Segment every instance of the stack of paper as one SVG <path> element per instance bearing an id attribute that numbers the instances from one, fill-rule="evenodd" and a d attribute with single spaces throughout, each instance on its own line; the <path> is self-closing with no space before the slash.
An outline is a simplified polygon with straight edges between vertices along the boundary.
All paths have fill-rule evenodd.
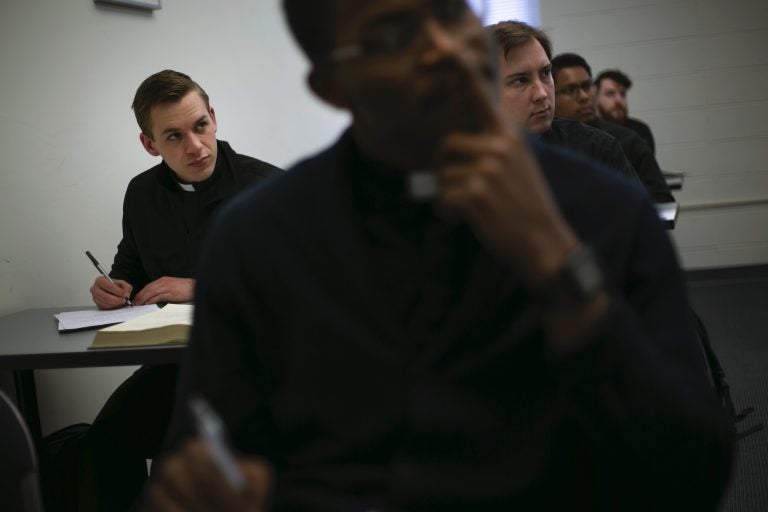
<path id="1" fill-rule="evenodd" d="M 132 307 L 128 307 L 112 310 L 88 310 L 65 312 L 53 315 L 58 321 L 58 331 L 65 331 L 107 326 L 119 323 L 150 313 L 159 309 L 156 304 Z"/>

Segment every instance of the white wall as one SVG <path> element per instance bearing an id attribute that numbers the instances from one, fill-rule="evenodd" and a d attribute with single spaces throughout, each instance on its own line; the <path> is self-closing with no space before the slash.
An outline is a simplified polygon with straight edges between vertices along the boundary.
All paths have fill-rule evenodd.
<path id="1" fill-rule="evenodd" d="M 663 169 L 687 173 L 683 191 L 675 194 L 682 207 L 674 237 L 685 268 L 699 268 L 768 263 L 768 85 L 768 2 L 762 0 L 540 0 L 543 27 L 553 39 L 556 53 L 575 51 L 587 59 L 596 74 L 607 67 L 620 67 L 632 77 L 634 84 L 629 96 L 631 114 L 646 121 L 652 127 L 657 143 L 657 157 Z"/>
<path id="2" fill-rule="evenodd" d="M 344 116 L 321 105 L 309 95 L 303 81 L 305 64 L 286 31 L 277 0 L 165 1 L 162 10 L 151 13 L 95 5 L 92 0 L 1 0 L 0 5 L 0 273 L 0 316 L 31 307 L 79 306 L 91 303 L 88 289 L 96 274 L 83 252 L 88 248 L 108 267 L 119 241 L 122 198 L 129 179 L 157 162 L 140 148 L 137 127 L 130 106 L 137 85 L 152 73 L 168 67 L 188 73 L 206 89 L 217 112 L 220 138 L 231 142 L 235 150 L 284 166 L 332 141 L 347 122 Z M 43 427 L 46 432 L 76 421 L 90 421 L 111 391 L 133 368 L 36 371 Z"/>

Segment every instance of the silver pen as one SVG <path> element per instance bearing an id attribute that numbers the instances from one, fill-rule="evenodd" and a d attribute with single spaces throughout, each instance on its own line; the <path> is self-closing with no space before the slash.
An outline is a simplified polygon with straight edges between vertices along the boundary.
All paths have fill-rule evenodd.
<path id="1" fill-rule="evenodd" d="M 223 422 L 201 395 L 194 395 L 189 398 L 189 406 L 195 421 L 197 431 L 209 450 L 215 465 L 233 489 L 238 492 L 242 492 L 246 486 L 246 480 L 227 444 Z"/>
<path id="2" fill-rule="evenodd" d="M 91 251 L 86 250 L 85 253 L 102 276 L 103 276 L 111 283 L 116 286 L 116 284 L 104 270 L 99 263 L 95 258 L 90 252 Z M 125 298 L 125 302 L 128 306 L 133 307 L 132 301 L 128 298 Z"/>

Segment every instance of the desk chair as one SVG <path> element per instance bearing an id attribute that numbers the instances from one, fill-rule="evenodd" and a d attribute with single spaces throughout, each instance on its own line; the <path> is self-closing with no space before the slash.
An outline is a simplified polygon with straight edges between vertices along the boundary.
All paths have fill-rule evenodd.
<path id="1" fill-rule="evenodd" d="M 0 510 L 11 512 L 42 512 L 43 508 L 39 480 L 39 471 L 37 457 L 30 433 L 16 406 L 4 393 L 0 390 Z"/>
<path id="2" fill-rule="evenodd" d="M 698 314 L 691 307 L 690 312 L 692 316 L 696 334 L 704 355 L 712 387 L 721 405 L 724 409 L 732 423 L 732 427 L 737 440 L 763 430 L 764 424 L 760 422 L 740 432 L 737 424 L 741 422 L 756 410 L 752 407 L 748 407 L 740 411 L 737 411 L 731 397 L 730 388 L 722 366 L 712 347 L 707 329 Z"/>

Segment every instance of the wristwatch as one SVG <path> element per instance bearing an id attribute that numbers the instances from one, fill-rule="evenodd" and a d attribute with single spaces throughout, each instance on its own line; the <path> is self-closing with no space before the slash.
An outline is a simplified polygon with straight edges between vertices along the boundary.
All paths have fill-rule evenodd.
<path id="1" fill-rule="evenodd" d="M 587 303 L 604 290 L 605 283 L 603 273 L 599 264 L 596 259 L 594 251 L 587 245 L 579 244 L 568 256 L 560 270 L 536 289 L 536 294 L 541 305 L 548 309 L 571 309 Z"/>

